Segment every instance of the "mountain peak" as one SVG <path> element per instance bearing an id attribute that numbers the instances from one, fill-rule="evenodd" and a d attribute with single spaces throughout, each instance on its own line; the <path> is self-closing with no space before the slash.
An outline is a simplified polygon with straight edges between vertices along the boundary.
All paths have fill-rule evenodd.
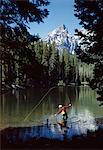
<path id="1" fill-rule="evenodd" d="M 59 34 L 59 35 L 62 34 L 68 34 L 68 32 L 65 25 L 63 24 L 59 26 L 51 32 L 48 33 L 48 36 L 51 37 L 55 36 Z"/>
<path id="2" fill-rule="evenodd" d="M 65 30 L 66 28 L 67 27 L 63 24 L 62 24 L 58 27 L 61 29 Z"/>
<path id="3" fill-rule="evenodd" d="M 71 54 L 73 52 L 76 44 L 76 42 L 73 36 L 70 36 L 66 27 L 63 23 L 62 25 L 59 26 L 51 32 L 49 32 L 47 38 L 46 37 L 45 41 L 53 43 L 54 41 L 56 44 L 57 48 L 61 51 L 63 51 L 63 49 L 67 49 Z"/>

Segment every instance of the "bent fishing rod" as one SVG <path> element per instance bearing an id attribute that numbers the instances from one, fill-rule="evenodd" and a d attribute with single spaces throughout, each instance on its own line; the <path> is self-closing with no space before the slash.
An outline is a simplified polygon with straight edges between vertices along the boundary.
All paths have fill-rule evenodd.
<path id="1" fill-rule="evenodd" d="M 33 108 L 28 114 L 27 116 L 26 114 L 26 116 L 23 121 L 23 122 L 26 121 L 33 112 L 41 103 L 48 94 L 49 92 L 55 88 L 57 87 L 55 86 L 51 88 L 44 94 L 44 95 L 40 100 L 38 104 L 35 106 L 35 104 Z"/>

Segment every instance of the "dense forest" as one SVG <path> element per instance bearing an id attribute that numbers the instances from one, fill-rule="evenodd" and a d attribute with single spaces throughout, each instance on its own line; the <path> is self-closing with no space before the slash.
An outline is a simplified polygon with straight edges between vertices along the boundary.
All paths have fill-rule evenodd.
<path id="1" fill-rule="evenodd" d="M 90 85 L 92 89 L 96 89 L 98 94 L 101 96 L 97 98 L 101 101 L 103 100 L 103 1 L 101 0 L 90 0 L 86 1 L 79 0 L 75 0 L 75 16 L 79 19 L 80 23 L 82 26 L 86 31 L 86 33 L 83 33 L 77 30 L 76 31 L 77 36 L 79 37 L 81 41 L 79 46 L 77 47 L 76 52 L 79 59 L 81 59 L 81 61 L 86 63 L 89 64 L 93 64 L 94 66 L 93 73 L 93 77 L 90 82 Z"/>
<path id="2" fill-rule="evenodd" d="M 42 41 L 43 40 L 37 40 L 39 41 L 30 42 L 27 46 L 27 48 L 23 47 L 25 45 L 21 45 L 21 49 L 19 51 L 15 51 L 15 53 L 12 52 L 12 50 L 8 50 L 8 52 L 2 61 L 2 83 L 11 87 L 11 85 L 19 85 L 24 87 L 28 86 L 35 87 L 39 86 L 40 87 L 45 87 L 57 85 L 61 79 L 65 84 L 68 84 L 72 82 L 77 84 L 78 86 L 82 82 L 86 81 L 91 78 L 92 72 L 90 73 L 91 67 L 81 63 L 77 58 L 75 54 L 74 55 L 69 53 L 66 49 L 63 49 L 63 53 L 60 55 L 55 43 L 54 41 L 51 45 L 51 43 L 47 43 Z M 14 49 L 15 45 L 13 45 Z"/>
<path id="3" fill-rule="evenodd" d="M 29 67 L 29 65 L 34 64 L 35 66 L 39 64 L 37 62 L 35 59 L 35 54 L 33 51 L 32 47 L 30 47 L 30 45 L 33 41 L 37 41 L 39 39 L 36 35 L 32 35 L 28 32 L 28 28 L 29 28 L 28 24 L 32 22 L 36 22 L 38 23 L 43 22 L 44 18 L 48 16 L 49 12 L 46 8 L 46 6 L 50 3 L 46 0 L 40 0 L 36 1 L 32 0 L 28 1 L 29 0 L 21 1 L 15 0 L 11 0 L 5 1 L 7 0 L 1 0 L 1 7 L 0 12 L 1 10 L 0 31 L 1 31 L 0 40 L 1 44 L 0 59 L 1 66 L 0 71 L 1 87 L 2 89 L 5 85 L 9 85 L 10 88 L 13 83 L 21 84 L 24 83 L 25 79 L 27 79 L 26 73 L 27 63 Z"/>
<path id="4" fill-rule="evenodd" d="M 48 13 L 47 9 L 41 10 L 43 9 L 39 9 L 40 6 L 46 6 L 50 3 L 47 1 L 29 1 L 31 2 L 25 1 L 8 1 L 2 0 L 1 3 L 1 26 L 0 24 L 1 30 L 1 70 L 1 82 L 2 88 L 7 87 L 15 87 L 15 85 L 24 87 L 28 86 L 35 87 L 37 86 L 42 87 L 46 86 L 45 87 L 57 85 L 60 81 L 65 82 L 63 83 L 68 84 L 72 82 L 76 83 L 78 85 L 85 81 L 90 81 L 87 79 L 90 79 L 92 75 L 92 71 L 90 72 L 92 68 L 92 66 L 84 64 L 77 59 L 76 54 L 72 55 L 65 49 L 62 50 L 62 55 L 60 55 L 55 43 L 48 43 L 44 42 L 37 36 L 30 35 L 30 34 L 27 29 L 27 24 L 30 22 L 42 22 L 45 17 L 47 17 Z M 25 5 L 25 10 L 24 8 Z M 30 11 L 29 13 L 27 12 Z"/>

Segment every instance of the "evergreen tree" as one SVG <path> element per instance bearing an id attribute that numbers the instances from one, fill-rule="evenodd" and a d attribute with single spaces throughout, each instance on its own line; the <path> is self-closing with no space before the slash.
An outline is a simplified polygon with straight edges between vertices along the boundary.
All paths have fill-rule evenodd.
<path id="1" fill-rule="evenodd" d="M 42 63 L 43 49 L 43 42 L 44 41 L 40 40 L 34 44 L 35 54 L 36 52 L 36 57 L 37 61 L 41 64 Z"/>
<path id="2" fill-rule="evenodd" d="M 76 60 L 76 58 L 77 60 L 76 55 L 70 55 L 70 65 L 69 63 L 70 67 L 69 72 L 69 78 L 68 76 L 69 82 L 71 82 L 75 83 L 76 82 L 77 70 L 78 69 L 76 69 L 78 65 Z"/>
<path id="3" fill-rule="evenodd" d="M 42 62 L 41 64 L 43 65 L 43 73 L 42 77 L 43 83 L 44 85 L 48 86 L 49 72 L 48 73 L 49 69 L 49 54 L 48 47 L 47 43 L 43 43 L 43 49 Z"/>
<path id="4" fill-rule="evenodd" d="M 65 66 L 64 55 L 62 55 L 62 61 L 60 65 L 61 69 L 61 76 L 60 74 L 61 77 L 61 81 L 62 79 L 64 83 L 65 81 Z"/>
<path id="5" fill-rule="evenodd" d="M 66 84 L 68 84 L 70 80 L 69 78 L 70 64 L 70 58 L 69 53 L 65 48 L 63 51 L 63 55 L 65 64 L 64 69 L 65 75 L 65 79 L 64 80 Z"/>
<path id="6" fill-rule="evenodd" d="M 0 58 L 2 66 L 1 67 L 1 84 L 2 82 L 2 75 L 3 75 L 5 83 L 8 83 L 9 85 L 15 82 L 17 82 L 21 83 L 23 81 L 25 74 L 24 76 L 24 72 L 26 72 L 25 68 L 26 68 L 24 64 L 32 64 L 35 58 L 35 54 L 29 46 L 33 41 L 38 40 L 37 36 L 31 36 L 27 30 L 29 21 L 30 22 L 35 22 L 39 23 L 44 21 L 42 20 L 49 14 L 47 9 L 41 6 L 46 6 L 50 3 L 46 0 L 35 0 L 37 1 L 31 0 L 26 0 L 22 1 L 16 0 L 1 0 L 0 4 L 1 4 L 0 14 L 1 14 L 0 26 L 1 34 L 1 58 Z M 14 81 L 17 79 L 19 81 Z"/>
<path id="7" fill-rule="evenodd" d="M 80 37 L 81 41 L 80 46 L 78 46 L 77 51 L 76 49 L 77 54 L 81 60 L 89 64 L 89 63 L 94 64 L 94 76 L 90 83 L 91 87 L 94 89 L 98 89 L 98 92 L 101 96 L 100 100 L 101 98 L 103 101 L 103 1 L 101 0 L 75 0 L 75 9 L 76 13 L 75 15 L 79 20 L 80 18 L 80 24 L 83 26 L 86 31 L 85 33 L 77 31 L 77 35 Z"/>
<path id="8" fill-rule="evenodd" d="M 53 44 L 50 44 L 49 49 L 50 56 L 49 54 L 50 57 L 49 62 L 49 71 L 50 81 L 51 83 L 49 84 L 57 84 L 59 79 L 59 54 L 57 49 L 56 48 L 55 42 L 51 43 Z"/>
<path id="9" fill-rule="evenodd" d="M 46 6 L 50 3 L 46 0 L 40 0 L 36 1 L 32 0 L 25 0 L 21 1 L 17 0 L 1 0 L 1 7 L 0 11 L 1 17 L 0 24 L 0 28 L 2 32 L 1 37 L 1 43 L 3 48 L 2 49 L 9 44 L 9 46 L 10 46 L 9 42 L 13 43 L 13 35 L 14 37 L 13 31 L 14 33 L 13 29 L 16 27 L 20 28 L 21 31 L 22 29 L 22 35 L 24 30 L 26 31 L 27 25 L 30 22 L 39 22 L 37 23 L 43 22 L 43 20 L 48 14 L 48 10 L 43 8 L 42 6 Z M 7 32 L 12 37 L 10 41 L 8 41 Z M 11 50 L 12 48 L 12 43 L 11 45 Z M 15 44 L 17 44 L 16 42 L 15 40 Z M 25 35 L 26 37 L 26 34 Z"/>
<path id="10" fill-rule="evenodd" d="M 12 25 L 16 26 L 20 26 L 22 25 L 23 27 L 28 26 L 26 25 L 30 22 L 39 22 L 37 23 L 43 22 L 43 19 L 48 16 L 48 11 L 47 9 L 43 9 L 42 5 L 43 6 L 46 6 L 50 3 L 46 0 L 1 0 L 1 22 L 0 20 L 1 25 L 5 26 L 6 27 L 11 27 L 12 29 Z"/>
<path id="11" fill-rule="evenodd" d="M 25 27 L 21 29 L 22 28 L 16 27 L 12 30 L 12 33 L 10 29 L 9 33 L 7 29 L 5 33 L 6 37 L 5 39 L 5 35 L 2 39 L 3 40 L 2 45 L 3 43 L 2 50 L 3 48 L 2 57 L 2 63 L 4 60 L 3 66 L 7 66 L 8 69 L 6 69 L 6 74 L 4 73 L 5 82 L 6 84 L 11 85 L 12 83 L 17 84 L 21 84 L 22 81 L 23 83 L 24 75 L 23 69 L 25 64 L 31 62 L 33 58 L 34 60 L 35 58 L 35 54 L 31 52 L 33 51 L 27 46 L 34 40 L 35 37 L 31 36 Z M 0 31 L 3 32 L 3 30 Z M 7 43 L 7 45 L 5 44 Z M 6 45 L 6 48 L 5 46 Z M 4 71 L 5 73 L 5 70 Z"/>
<path id="12" fill-rule="evenodd" d="M 48 68 L 49 64 L 49 54 L 48 47 L 47 43 L 43 43 L 43 49 L 42 62 L 43 65 Z"/>

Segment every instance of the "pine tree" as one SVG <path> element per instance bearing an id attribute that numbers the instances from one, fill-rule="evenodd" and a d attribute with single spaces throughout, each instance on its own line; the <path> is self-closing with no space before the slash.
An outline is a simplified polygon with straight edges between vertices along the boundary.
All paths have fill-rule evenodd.
<path id="1" fill-rule="evenodd" d="M 64 62 L 65 62 L 64 70 L 65 74 L 64 72 L 65 76 L 65 79 L 64 80 L 66 84 L 68 84 L 70 80 L 69 79 L 70 64 L 70 58 L 69 53 L 65 48 L 63 51 Z"/>
<path id="2" fill-rule="evenodd" d="M 44 41 L 40 40 L 38 41 L 34 44 L 35 54 L 36 52 L 36 57 L 37 61 L 41 64 L 42 62 L 43 48 L 43 42 Z"/>
<path id="3" fill-rule="evenodd" d="M 62 60 L 60 64 L 61 72 L 60 77 L 61 75 L 61 81 L 62 79 L 64 83 L 65 81 L 65 66 L 64 55 L 62 55 Z"/>
<path id="4" fill-rule="evenodd" d="M 0 5 L 1 3 L 1 25 L 8 27 L 9 27 L 13 28 L 12 27 L 13 24 L 17 26 L 21 26 L 22 25 L 23 27 L 28 26 L 26 25 L 30 22 L 39 22 L 37 23 L 43 22 L 43 20 L 48 14 L 48 10 L 44 8 L 44 10 L 42 6 L 46 6 L 50 3 L 46 0 L 1 0 Z"/>
<path id="5" fill-rule="evenodd" d="M 43 82 L 44 85 L 48 86 L 48 84 L 49 80 L 48 82 L 49 74 L 49 54 L 48 47 L 47 43 L 43 43 L 43 51 L 42 60 L 41 64 L 43 65 L 43 74 L 42 78 Z"/>
<path id="6" fill-rule="evenodd" d="M 75 9 L 76 13 L 75 16 L 80 20 L 80 24 L 83 26 L 86 31 L 85 33 L 77 31 L 77 35 L 80 37 L 81 41 L 80 46 L 78 46 L 77 51 L 76 49 L 77 54 L 82 61 L 87 63 L 90 64 L 94 64 L 94 76 L 90 83 L 90 84 L 93 89 L 97 89 L 99 94 L 101 95 L 101 99 L 103 100 L 103 1 L 101 0 L 75 0 Z"/>
<path id="7" fill-rule="evenodd" d="M 49 67 L 49 71 L 50 81 L 51 83 L 49 84 L 57 84 L 59 79 L 59 54 L 57 49 L 56 48 L 55 42 L 52 43 L 52 45 L 51 43 L 49 48 L 51 48 L 48 50 L 52 50 L 48 52 L 50 52 Z"/>
<path id="8" fill-rule="evenodd" d="M 41 6 L 46 6 L 50 3 L 46 0 L 37 0 L 39 1 L 29 0 L 20 1 L 18 0 L 1 0 L 0 2 L 1 6 L 1 10 L 0 8 L 1 14 L 0 26 L 1 36 L 0 34 L 1 42 L 1 58 L 0 58 L 2 66 L 1 67 L 1 84 L 2 82 L 2 74 L 5 79 L 3 80 L 10 85 L 15 82 L 19 82 L 19 83 L 23 81 L 25 69 L 26 68 L 24 64 L 29 63 L 27 64 L 31 64 L 32 62 L 32 58 L 34 62 L 35 56 L 34 52 L 29 47 L 29 46 L 31 42 L 38 40 L 38 37 L 36 36 L 32 36 L 28 33 L 27 29 L 28 27 L 28 23 L 32 22 L 36 22 L 38 23 L 43 22 L 43 19 L 49 14 L 48 10 Z M 9 64 L 10 67 L 5 67 Z M 14 81 L 18 78 L 19 78 L 18 81 Z"/>

